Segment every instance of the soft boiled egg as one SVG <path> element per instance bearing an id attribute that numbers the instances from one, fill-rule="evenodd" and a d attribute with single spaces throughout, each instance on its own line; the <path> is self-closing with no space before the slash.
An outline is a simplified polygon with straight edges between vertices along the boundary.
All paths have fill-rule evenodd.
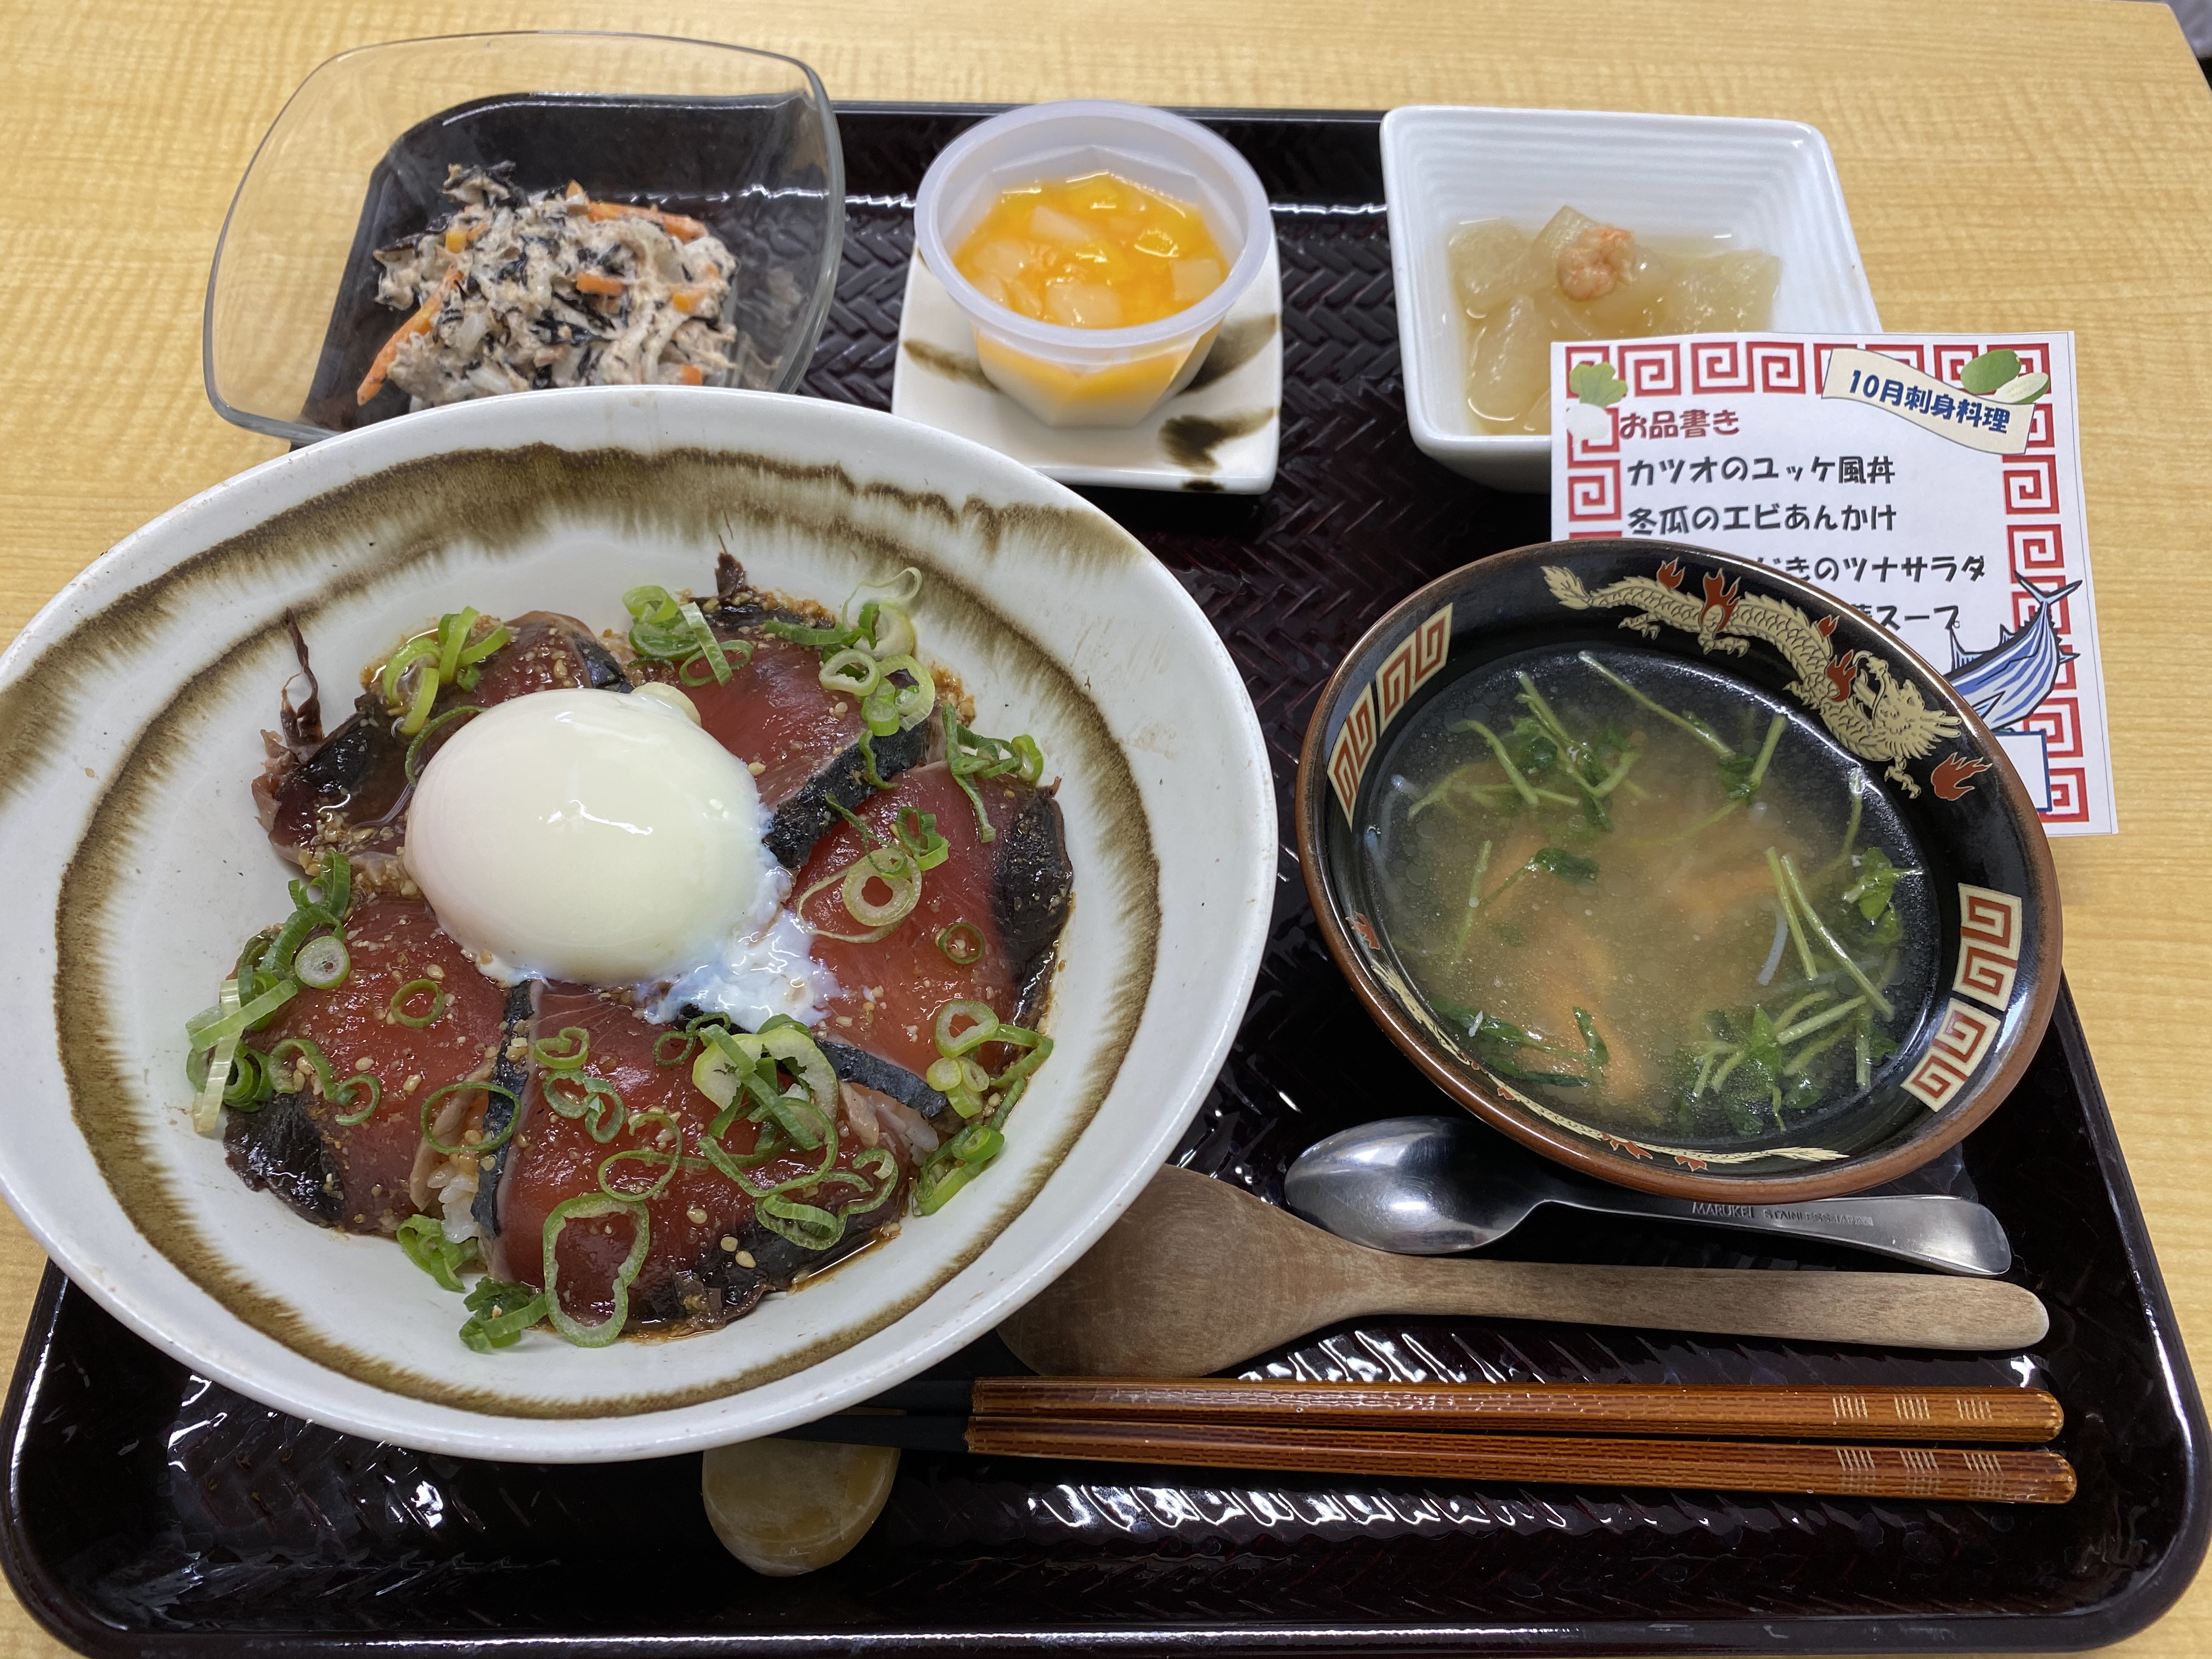
<path id="1" fill-rule="evenodd" d="M 583 689 L 537 692 L 495 706 L 463 726 L 425 766 L 409 813 L 404 863 L 446 930 L 501 978 L 530 975 L 600 985 L 669 981 L 727 952 L 765 903 L 771 911 L 788 882 L 762 845 L 766 817 L 748 767 L 699 726 L 688 699 L 672 688 L 649 686 L 632 694 Z"/>

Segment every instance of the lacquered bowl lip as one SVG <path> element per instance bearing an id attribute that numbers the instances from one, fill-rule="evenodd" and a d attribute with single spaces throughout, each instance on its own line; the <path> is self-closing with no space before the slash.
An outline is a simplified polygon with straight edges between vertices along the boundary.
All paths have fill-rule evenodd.
<path id="1" fill-rule="evenodd" d="M 1438 577 L 1389 609 L 1360 638 L 1324 683 L 1302 745 L 1292 805 L 1297 849 L 1307 891 L 1324 940 L 1338 967 L 1376 1022 L 1425 1075 L 1476 1116 L 1535 1152 L 1611 1183 L 1671 1197 L 1737 1204 L 1800 1201 L 1858 1192 L 1899 1178 L 1956 1145 L 2002 1103 L 2031 1063 L 2057 1000 L 2063 925 L 2056 873 L 2046 838 L 2024 786 L 1984 722 L 1926 660 L 1862 612 L 1824 591 L 1755 562 L 1687 544 L 1610 538 L 1538 544 L 1490 556 Z M 2029 982 L 2025 1015 L 2007 1024 L 1996 1051 L 1950 1103 L 1920 1126 L 1865 1151 L 1798 1174 L 1733 1175 L 1622 1153 L 1608 1139 L 1586 1139 L 1547 1123 L 1439 1054 L 1433 1042 L 1370 970 L 1351 939 L 1325 870 L 1324 824 L 1331 798 L 1326 745 L 1328 732 L 1353 685 L 1373 647 L 1447 599 L 1462 602 L 1530 567 L 1589 565 L 1631 551 L 1658 563 L 1672 556 L 1768 592 L 1811 614 L 1838 613 L 1881 639 L 1895 672 L 1961 723 L 1953 744 L 1990 764 L 1976 782 L 1995 785 L 2025 865 L 2032 941 L 2019 965 Z M 1615 619 L 1602 616 L 1591 623 L 1593 638 L 1612 633 Z M 1706 667 L 1725 672 L 1730 664 L 1707 655 Z"/>

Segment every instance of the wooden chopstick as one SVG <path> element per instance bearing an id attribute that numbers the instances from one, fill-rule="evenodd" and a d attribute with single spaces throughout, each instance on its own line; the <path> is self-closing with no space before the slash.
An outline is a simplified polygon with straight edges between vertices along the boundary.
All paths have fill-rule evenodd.
<path id="1" fill-rule="evenodd" d="M 2063 1425 L 2060 1402 L 2044 1390 L 2008 1387 L 1934 1388 L 1724 1385 L 1424 1384 L 996 1376 L 975 1379 L 969 1407 L 976 1418 L 1082 1419 L 1137 1424 L 1304 1425 L 1362 1430 L 1553 1430 L 1583 1435 L 1693 1434 L 1754 1438 L 1812 1437 L 1918 1441 L 1946 1439 L 2021 1443 L 2047 1441 Z"/>
<path id="2" fill-rule="evenodd" d="M 1276 1425 L 1057 1420 L 1041 1417 L 988 1418 L 978 1415 L 966 1423 L 965 1444 L 975 1454 L 1344 1474 L 1499 1481 L 1527 1481 L 2011 1503 L 2063 1504 L 2075 1492 L 2075 1474 L 2063 1455 L 2049 1451 L 1553 1437 L 1517 1434 L 1356 1431 L 1315 1424 Z"/>

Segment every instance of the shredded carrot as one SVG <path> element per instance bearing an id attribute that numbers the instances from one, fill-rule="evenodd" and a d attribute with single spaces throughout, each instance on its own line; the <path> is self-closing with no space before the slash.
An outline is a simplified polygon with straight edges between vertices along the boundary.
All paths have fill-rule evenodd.
<path id="1" fill-rule="evenodd" d="M 628 217 L 641 218 L 655 223 L 678 241 L 689 241 L 706 234 L 706 225 L 696 219 L 647 207 L 594 200 L 589 205 L 588 216 L 596 221 Z"/>
<path id="2" fill-rule="evenodd" d="M 678 311 L 688 315 L 696 313 L 707 301 L 710 290 L 704 285 L 684 285 L 672 289 L 670 296 L 671 302 Z"/>
<path id="3" fill-rule="evenodd" d="M 459 226 L 449 227 L 444 234 L 443 242 L 447 251 L 458 252 L 465 250 L 481 236 L 488 227 L 488 221 L 465 228 Z"/>
<path id="4" fill-rule="evenodd" d="M 574 285 L 580 292 L 605 296 L 619 296 L 626 291 L 626 284 L 623 280 L 599 271 L 587 270 L 580 272 L 574 277 Z"/>
<path id="5" fill-rule="evenodd" d="M 448 272 L 436 290 L 426 299 L 417 311 L 399 325 L 380 349 L 356 392 L 357 405 L 365 405 L 380 392 L 403 343 L 409 337 L 428 332 L 447 298 L 462 282 L 464 271 L 459 267 Z"/>
<path id="6" fill-rule="evenodd" d="M 703 373 L 697 365 L 685 364 L 679 367 L 678 375 L 678 383 L 688 386 L 699 386 L 703 384 Z"/>

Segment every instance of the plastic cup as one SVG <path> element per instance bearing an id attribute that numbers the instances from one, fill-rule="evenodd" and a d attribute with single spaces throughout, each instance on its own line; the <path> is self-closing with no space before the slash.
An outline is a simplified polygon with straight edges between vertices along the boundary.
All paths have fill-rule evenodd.
<path id="1" fill-rule="evenodd" d="M 1137 422 L 1187 384 L 1200 367 L 1222 322 L 1263 267 L 1273 232 L 1265 191 L 1249 165 L 1226 142 L 1198 124 L 1149 106 L 1107 101 L 1074 100 L 1025 106 L 988 120 L 965 132 L 936 157 L 921 185 L 916 208 L 917 252 L 973 326 L 979 363 L 992 383 L 1046 424 L 1057 427 L 1125 427 Z M 1084 329 L 1032 319 L 987 297 L 956 270 L 951 255 L 1006 189 L 1087 176 L 1106 171 L 1196 207 L 1230 263 L 1226 277 L 1211 294 L 1183 311 L 1133 328 Z"/>

